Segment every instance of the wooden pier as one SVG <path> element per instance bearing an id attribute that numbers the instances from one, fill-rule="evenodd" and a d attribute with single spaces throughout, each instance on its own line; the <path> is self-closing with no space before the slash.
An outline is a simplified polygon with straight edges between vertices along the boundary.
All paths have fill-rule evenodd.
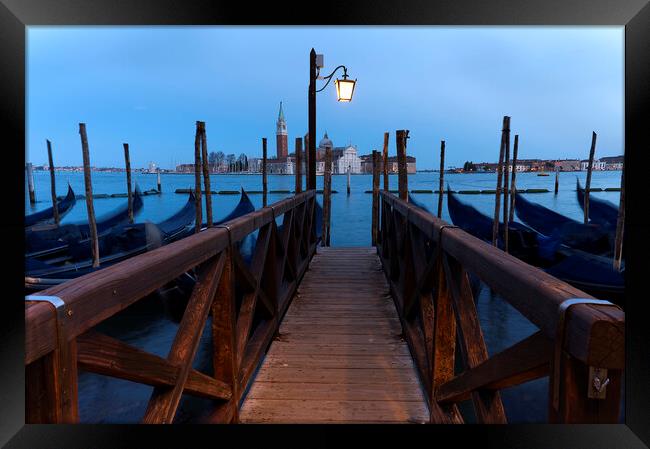
<path id="1" fill-rule="evenodd" d="M 428 422 L 428 412 L 425 399 L 406 343 L 401 337 L 401 327 L 375 247 L 353 248 L 319 248 L 280 327 L 280 334 L 272 344 L 239 414 L 242 423 L 383 423 Z"/>
<path id="2" fill-rule="evenodd" d="M 374 248 L 319 248 L 316 192 L 313 188 L 236 219 L 25 298 L 26 423 L 78 423 L 78 369 L 153 386 L 143 423 L 173 423 L 183 393 L 214 400 L 201 421 L 212 423 L 263 422 L 308 422 L 507 423 L 500 390 L 548 376 L 548 421 L 563 423 L 618 423 L 624 358 L 625 313 L 619 308 L 595 298 L 501 251 L 386 191 L 376 192 L 379 212 Z M 93 327 L 190 271 L 197 279 L 167 358 L 162 358 L 98 333 Z M 487 352 L 469 280 L 475 276 L 529 320 L 539 331 L 497 354 Z M 212 375 L 192 368 L 200 337 L 208 324 L 212 327 Z M 245 261 L 238 246 L 251 233 L 258 235 L 250 262 Z M 463 416 L 458 404 L 470 400 L 474 409 L 471 417 Z"/>

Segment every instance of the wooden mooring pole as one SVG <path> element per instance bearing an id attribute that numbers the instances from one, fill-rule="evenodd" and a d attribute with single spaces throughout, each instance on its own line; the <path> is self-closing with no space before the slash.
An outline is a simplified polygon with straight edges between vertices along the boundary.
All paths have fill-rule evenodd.
<path id="1" fill-rule="evenodd" d="M 621 182 L 619 206 L 617 221 L 615 242 L 614 249 L 615 251 L 614 256 L 614 269 L 619 270 L 620 272 L 622 261 L 622 253 L 624 229 L 625 213 L 625 164 L 623 164 L 621 176 Z"/>
<path id="2" fill-rule="evenodd" d="M 299 136 L 295 140 L 295 194 L 302 193 L 302 140 Z"/>
<path id="3" fill-rule="evenodd" d="M 195 233 L 199 233 L 202 226 L 202 208 L 201 185 L 201 150 L 200 152 L 201 137 L 199 121 L 196 122 L 195 145 L 195 196 L 196 208 L 195 229 Z"/>
<path id="4" fill-rule="evenodd" d="M 32 163 L 27 162 L 29 163 L 26 163 L 26 175 L 28 183 L 28 187 L 30 204 L 34 205 L 36 201 L 35 194 L 34 182 L 33 173 L 33 167 Z"/>
<path id="5" fill-rule="evenodd" d="M 408 201 L 408 187 L 407 170 L 406 147 L 406 139 L 408 139 L 409 130 L 397 130 L 396 133 L 397 157 L 398 165 L 398 188 L 400 200 Z"/>
<path id="6" fill-rule="evenodd" d="M 262 138 L 263 153 L 262 162 L 262 168 L 263 200 L 263 207 L 267 207 L 267 138 Z"/>
<path id="7" fill-rule="evenodd" d="M 128 213 L 129 223 L 133 223 L 134 219 L 132 190 L 131 175 L 130 157 L 129 150 L 129 143 L 123 143 L 125 161 L 125 165 L 127 182 L 127 191 Z"/>
<path id="8" fill-rule="evenodd" d="M 212 203 L 211 198 L 211 185 L 209 169 L 209 163 L 205 122 L 199 122 L 201 134 L 202 168 L 204 181 L 207 226 L 211 227 L 213 224 Z"/>
<path id="9" fill-rule="evenodd" d="M 92 267 L 95 268 L 99 267 L 99 254 L 98 237 L 94 209 L 92 192 L 91 175 L 89 153 L 88 143 L 85 123 L 79 123 L 79 131 L 81 138 L 83 162 L 86 201 L 89 227 L 93 262 Z"/>
<path id="10" fill-rule="evenodd" d="M 383 171 L 383 189 L 388 192 L 389 188 L 388 164 L 388 152 L 389 136 L 389 132 L 384 132 L 384 140 L 382 153 L 383 157 L 382 169 Z"/>
<path id="11" fill-rule="evenodd" d="M 515 179 L 517 171 L 516 166 L 517 166 L 518 150 L 518 133 L 514 137 L 514 143 L 512 165 L 511 185 L 510 190 L 510 198 L 509 217 L 508 222 L 512 222 L 514 218 L 515 201 L 516 185 Z"/>
<path id="12" fill-rule="evenodd" d="M 330 236 L 331 228 L 330 224 L 331 212 L 331 181 L 332 159 L 332 148 L 328 145 L 325 150 L 324 173 L 323 204 L 323 229 L 322 234 L 323 242 L 323 246 L 330 246 Z"/>
<path id="13" fill-rule="evenodd" d="M 56 195 L 56 190 L 55 175 L 51 143 L 49 140 L 46 140 L 48 152 L 48 159 L 50 176 L 51 190 L 51 196 L 53 207 L 53 215 L 55 224 L 58 225 L 60 222 L 57 200 Z"/>
<path id="14" fill-rule="evenodd" d="M 495 202 L 495 208 L 493 224 L 492 241 L 493 246 L 497 246 L 499 222 L 499 216 L 501 204 L 500 205 L 501 198 L 502 176 L 502 167 L 504 156 L 506 137 L 506 129 L 509 129 L 510 117 L 504 115 L 499 157 L 497 167 L 497 178 Z"/>
<path id="15" fill-rule="evenodd" d="M 443 201 L 444 189 L 444 170 L 445 148 L 445 141 L 441 140 L 440 158 L 439 181 L 439 190 L 438 205 L 437 214 L 438 218 L 441 218 L 442 214 Z"/>
<path id="16" fill-rule="evenodd" d="M 352 167 L 348 166 L 347 171 L 347 195 L 349 196 L 351 192 L 350 180 L 351 176 L 351 168 Z"/>
<path id="17" fill-rule="evenodd" d="M 556 166 L 555 169 L 555 177 L 554 194 L 557 195 L 559 190 L 559 166 Z"/>
<path id="18" fill-rule="evenodd" d="M 588 225 L 589 219 L 589 200 L 591 181 L 591 176 L 593 168 L 593 162 L 595 151 L 596 144 L 596 140 L 597 136 L 595 132 L 592 132 L 592 138 L 588 164 L 586 184 L 585 188 L 584 201 L 584 223 Z"/>
<path id="19" fill-rule="evenodd" d="M 160 194 L 161 192 L 161 179 L 160 170 L 158 167 L 157 172 L 157 190 Z"/>
<path id="20" fill-rule="evenodd" d="M 507 254 L 509 251 L 509 247 L 508 243 L 509 239 L 508 213 L 509 199 L 509 177 L 510 169 L 509 171 L 510 157 L 510 130 L 508 125 L 508 129 L 506 130 L 505 145 L 504 170 L 504 180 L 503 187 L 504 195 L 503 212 L 504 234 L 504 250 Z"/>
<path id="21" fill-rule="evenodd" d="M 372 156 L 372 180 L 373 186 L 372 193 L 373 191 L 372 202 L 372 245 L 376 247 L 379 223 L 379 200 L 380 156 L 379 152 L 373 149 Z"/>
<path id="22" fill-rule="evenodd" d="M 305 190 L 309 190 L 310 189 L 309 184 L 309 172 L 311 165 L 310 167 L 309 156 L 309 133 L 307 133 L 303 138 L 304 142 L 303 143 L 304 150 L 305 168 Z"/>

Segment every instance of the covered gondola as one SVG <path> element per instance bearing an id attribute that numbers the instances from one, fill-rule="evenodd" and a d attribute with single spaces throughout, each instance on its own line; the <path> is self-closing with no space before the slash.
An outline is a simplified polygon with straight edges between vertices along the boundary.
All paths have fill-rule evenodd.
<path id="1" fill-rule="evenodd" d="M 591 223 L 599 224 L 611 228 L 615 228 L 617 223 L 618 215 L 618 208 L 610 202 L 597 198 L 590 194 L 589 199 L 589 218 Z M 576 183 L 577 198 L 581 208 L 584 210 L 584 190 L 580 184 L 579 179 L 577 179 Z"/>
<path id="2" fill-rule="evenodd" d="M 97 269 L 92 267 L 90 240 L 78 242 L 70 246 L 69 250 L 71 259 L 60 265 L 50 264 L 31 258 L 25 260 L 25 286 L 28 291 L 40 290 L 69 280 L 114 264 L 134 256 L 192 235 L 195 231 L 194 225 L 196 210 L 194 193 L 190 193 L 187 202 L 178 212 L 167 219 L 156 224 L 152 223 L 140 223 L 117 226 L 113 228 L 99 240 L 100 245 L 100 265 Z M 254 207 L 246 193 L 242 190 L 240 201 L 233 211 L 222 220 L 215 223 L 216 225 L 253 211 Z"/>
<path id="3" fill-rule="evenodd" d="M 454 194 L 448 191 L 447 198 L 447 202 L 449 214 L 453 223 L 476 237 L 488 242 L 492 242 L 493 224 L 493 220 L 472 206 L 465 204 L 458 200 Z M 538 263 L 538 233 L 534 230 L 520 223 L 514 222 L 509 222 L 508 227 L 509 253 L 523 260 L 528 263 L 534 264 Z M 504 249 L 505 226 L 500 221 L 498 225 L 497 245 L 500 249 Z"/>
<path id="4" fill-rule="evenodd" d="M 553 253 L 561 244 L 597 255 L 611 256 L 613 248 L 614 238 L 613 228 L 592 223 L 585 224 L 567 217 L 541 205 L 526 200 L 523 195 L 516 193 L 515 202 L 515 208 L 518 218 L 531 228 L 549 238 L 540 240 L 540 245 L 549 252 Z"/>
<path id="5" fill-rule="evenodd" d="M 25 230 L 25 257 L 43 260 L 51 260 L 57 257 L 64 257 L 67 252 L 69 245 L 90 238 L 90 232 L 88 222 L 71 223 L 54 227 L 50 226 L 35 226 Z M 127 223 L 129 219 L 128 202 L 115 210 L 100 217 L 96 221 L 98 235 L 102 236 L 108 232 L 114 227 Z M 143 206 L 140 189 L 136 186 L 132 207 L 134 216 L 138 214 Z"/>
<path id="6" fill-rule="evenodd" d="M 561 243 L 554 246 L 553 251 L 548 251 L 548 238 L 532 229 L 518 223 L 510 223 L 509 230 L 509 237 L 517 234 L 519 242 L 524 241 L 530 246 L 518 249 L 520 254 L 510 251 L 512 255 L 530 264 L 538 267 L 550 274 L 596 297 L 616 302 L 622 305 L 624 301 L 624 267 L 622 272 L 615 270 L 612 265 L 612 259 L 573 248 Z M 454 224 L 462 228 L 467 232 L 485 241 L 491 242 L 492 232 L 492 220 L 473 207 L 463 204 L 450 193 L 448 197 L 449 212 Z M 503 237 L 502 230 L 502 223 L 500 223 L 499 232 L 499 246 Z M 513 249 L 513 240 L 510 240 L 509 249 Z M 523 249 L 524 257 L 520 257 Z"/>
<path id="7" fill-rule="evenodd" d="M 54 211 L 53 206 L 26 216 L 24 222 L 26 228 L 39 224 L 46 224 L 54 222 Z M 57 206 L 59 218 L 63 218 L 72 208 L 76 202 L 76 198 L 72 187 L 68 184 L 68 191 L 66 196 L 62 199 L 57 201 Z"/>

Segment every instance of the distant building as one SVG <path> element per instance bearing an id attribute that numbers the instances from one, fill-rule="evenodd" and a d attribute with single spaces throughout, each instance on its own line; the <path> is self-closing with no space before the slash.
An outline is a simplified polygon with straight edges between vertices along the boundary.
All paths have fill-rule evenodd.
<path id="1" fill-rule="evenodd" d="M 324 174 L 325 166 L 325 153 L 327 148 L 330 148 L 332 153 L 332 161 L 331 174 L 345 174 L 350 168 L 350 173 L 355 174 L 361 173 L 361 160 L 357 154 L 357 149 L 355 145 L 350 145 L 343 147 L 334 147 L 326 132 L 318 145 L 316 152 L 316 174 Z"/>
<path id="2" fill-rule="evenodd" d="M 564 160 L 558 160 L 554 161 L 554 167 L 560 171 L 576 171 L 580 170 L 580 160 L 576 159 L 566 159 Z"/>
<path id="3" fill-rule="evenodd" d="M 362 161 L 361 167 L 362 173 L 370 173 L 371 175 L 373 169 L 372 165 L 372 154 L 368 154 L 360 157 Z M 398 174 L 398 165 L 397 156 L 392 156 L 387 158 L 387 170 L 389 174 Z M 416 173 L 416 158 L 412 156 L 406 156 L 407 168 L 407 173 L 412 174 Z M 380 157 L 379 164 L 379 168 L 380 172 L 383 172 L 383 157 Z"/>
<path id="4" fill-rule="evenodd" d="M 153 162 L 149 162 L 148 168 L 147 172 L 150 173 L 157 173 L 157 167 L 155 163 Z"/>
<path id="5" fill-rule="evenodd" d="M 282 102 L 280 102 L 280 107 L 278 117 L 276 124 L 276 151 L 277 159 L 280 160 L 286 158 L 288 155 L 288 138 L 286 122 L 284 115 L 282 106 Z"/>
<path id="6" fill-rule="evenodd" d="M 592 168 L 595 171 L 605 170 L 605 162 L 598 159 L 594 159 Z M 589 161 L 590 160 L 586 159 L 581 161 L 581 170 L 585 171 L 588 170 Z"/>
<path id="7" fill-rule="evenodd" d="M 195 164 L 181 164 L 176 166 L 176 172 L 181 173 L 194 173 L 195 171 Z"/>
<path id="8" fill-rule="evenodd" d="M 599 160 L 605 164 L 603 170 L 623 170 L 624 156 L 622 155 L 618 156 L 603 157 Z"/>

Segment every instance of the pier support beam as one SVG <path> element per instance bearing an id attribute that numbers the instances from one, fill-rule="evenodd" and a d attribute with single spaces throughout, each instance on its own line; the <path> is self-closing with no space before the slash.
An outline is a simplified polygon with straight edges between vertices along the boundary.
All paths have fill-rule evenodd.
<path id="1" fill-rule="evenodd" d="M 295 194 L 302 193 L 302 140 L 299 136 L 295 140 Z"/>
<path id="2" fill-rule="evenodd" d="M 195 229 L 195 233 L 199 233 L 202 226 L 202 208 L 201 185 L 201 162 L 200 141 L 201 137 L 199 121 L 196 122 L 195 143 L 195 181 L 195 194 L 196 208 Z"/>
<path id="3" fill-rule="evenodd" d="M 384 132 L 384 140 L 382 153 L 383 159 L 382 170 L 383 168 L 383 189 L 388 192 L 389 188 L 388 164 L 388 152 L 389 136 L 389 132 Z"/>
<path id="4" fill-rule="evenodd" d="M 262 168 L 263 200 L 263 207 L 267 207 L 267 138 L 262 138 L 263 155 L 262 160 Z"/>
<path id="5" fill-rule="evenodd" d="M 378 230 L 379 224 L 379 175 L 380 155 L 377 150 L 373 150 L 372 155 L 372 180 L 373 184 L 372 197 L 372 245 L 376 247 L 377 241 Z"/>
<path id="6" fill-rule="evenodd" d="M 331 199 L 331 180 L 332 158 L 332 150 L 330 146 L 327 146 L 325 152 L 324 184 L 323 193 L 323 228 L 322 232 L 323 246 L 330 246 L 330 237 Z"/>
<path id="7" fill-rule="evenodd" d="M 33 173 L 33 167 L 32 163 L 26 163 L 26 177 L 28 181 L 28 187 L 30 204 L 34 205 L 36 201 L 35 197 L 35 193 Z"/>
<path id="8" fill-rule="evenodd" d="M 211 196 L 211 186 L 209 168 L 206 131 L 205 126 L 205 122 L 199 122 L 200 129 L 201 149 L 202 167 L 204 182 L 206 206 L 206 212 L 207 226 L 211 227 L 213 223 L 212 205 Z M 160 189 L 160 183 L 159 185 L 159 191 Z M 159 175 L 158 174 L 160 180 L 160 173 Z"/>
<path id="9" fill-rule="evenodd" d="M 55 224 L 58 225 L 60 222 L 60 220 L 58 208 L 56 196 L 56 190 L 55 175 L 51 145 L 51 141 L 46 140 L 48 152 L 48 159 L 50 176 L 51 188 L 51 195 L 53 207 L 53 215 Z"/>
<path id="10" fill-rule="evenodd" d="M 438 218 L 441 218 L 442 214 L 443 201 L 444 189 L 444 171 L 445 149 L 445 141 L 441 139 L 440 159 L 439 182 L 439 190 L 438 205 L 437 214 Z"/>
<path id="11" fill-rule="evenodd" d="M 129 223 L 133 223 L 134 219 L 133 206 L 132 187 L 131 180 L 131 168 L 130 163 L 129 144 L 127 143 L 123 143 L 127 183 L 128 213 Z"/>
<path id="12" fill-rule="evenodd" d="M 398 188 L 400 200 L 408 201 L 408 187 L 407 170 L 406 147 L 406 139 L 408 139 L 409 130 L 397 130 L 396 133 L 397 155 L 398 165 Z"/>
<path id="13" fill-rule="evenodd" d="M 586 184 L 585 188 L 584 197 L 584 223 L 587 224 L 589 223 L 589 199 L 591 183 L 591 178 L 593 167 L 593 163 L 595 151 L 596 143 L 597 136 L 595 132 L 592 132 L 592 137 L 587 174 Z"/>
<path id="14" fill-rule="evenodd" d="M 79 123 L 79 131 L 81 138 L 83 160 L 86 201 L 91 243 L 93 264 L 92 265 L 93 269 L 99 267 L 99 253 L 98 238 L 93 201 L 91 178 L 91 173 L 89 155 L 89 150 L 85 123 Z"/>
<path id="15" fill-rule="evenodd" d="M 509 216 L 508 223 L 512 222 L 514 218 L 515 199 L 516 187 L 516 182 L 515 180 L 517 171 L 516 169 L 518 154 L 518 133 L 514 137 L 514 143 L 512 165 L 512 171 L 510 191 L 510 199 Z"/>
<path id="16" fill-rule="evenodd" d="M 499 215 L 501 204 L 502 172 L 506 138 L 506 128 L 509 132 L 510 117 L 504 115 L 499 158 L 497 166 L 497 180 L 495 202 L 495 208 L 493 224 L 492 241 L 493 246 L 497 246 L 499 221 Z"/>

